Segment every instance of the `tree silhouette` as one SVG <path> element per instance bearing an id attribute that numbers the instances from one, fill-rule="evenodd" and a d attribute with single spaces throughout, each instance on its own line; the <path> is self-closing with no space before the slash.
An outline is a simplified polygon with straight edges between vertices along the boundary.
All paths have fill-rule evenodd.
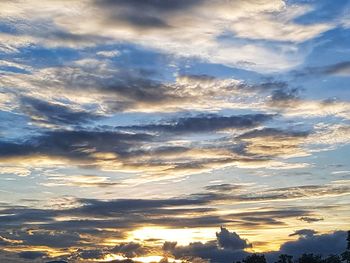
<path id="1" fill-rule="evenodd" d="M 266 260 L 265 256 L 263 255 L 253 254 L 248 256 L 242 261 L 245 263 L 267 263 Z"/>
<path id="2" fill-rule="evenodd" d="M 336 255 L 330 255 L 321 262 L 326 263 L 341 263 L 341 259 L 340 256 Z"/>
<path id="3" fill-rule="evenodd" d="M 294 262 L 292 260 L 293 256 L 285 254 L 281 254 L 280 256 L 279 254 L 279 260 L 275 263 L 290 263 Z"/>
<path id="4" fill-rule="evenodd" d="M 297 262 L 300 263 L 322 263 L 322 259 L 320 255 L 315 255 L 311 253 L 309 254 L 304 254 L 299 258 Z"/>
<path id="5" fill-rule="evenodd" d="M 341 254 L 341 259 L 347 263 L 350 263 L 350 231 L 348 231 L 347 242 L 347 250 Z"/>

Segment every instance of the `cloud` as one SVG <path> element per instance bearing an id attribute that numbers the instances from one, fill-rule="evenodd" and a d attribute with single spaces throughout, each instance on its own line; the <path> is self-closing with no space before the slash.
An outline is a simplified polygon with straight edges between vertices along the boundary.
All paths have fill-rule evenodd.
<path id="1" fill-rule="evenodd" d="M 18 254 L 20 258 L 31 260 L 34 260 L 35 259 L 44 257 L 46 254 L 42 252 L 36 251 L 23 251 Z"/>
<path id="2" fill-rule="evenodd" d="M 302 195 L 290 194 L 290 196 L 270 195 L 266 197 L 254 197 L 252 193 L 248 194 L 204 192 L 184 197 L 164 199 L 121 199 L 105 201 L 94 199 L 84 199 L 76 200 L 74 206 L 55 209 L 13 208 L 9 207 L 2 210 L 0 234 L 7 245 L 12 246 L 22 245 L 33 246 L 49 246 L 53 248 L 61 248 L 73 246 L 83 247 L 88 244 L 99 242 L 104 239 L 114 237 L 119 238 L 136 228 L 146 225 L 162 226 L 176 229 L 186 227 L 215 227 L 220 224 L 224 224 L 254 228 L 285 224 L 286 219 L 305 217 L 315 215 L 310 209 L 299 209 L 295 208 L 281 209 L 262 208 L 245 212 L 228 213 L 211 207 L 219 202 L 225 202 L 241 204 L 245 202 L 253 202 L 277 200 L 285 200 L 299 198 L 305 198 L 313 195 L 304 191 Z M 250 244 L 244 239 L 238 237 L 236 233 L 230 233 L 224 227 L 217 233 L 218 245 L 231 250 L 249 248 Z M 330 194 L 323 191 L 316 198 L 329 195 Z M 13 230 L 18 227 L 22 225 L 21 229 Z M 183 216 L 178 217 L 179 213 Z M 124 248 L 120 247 L 116 250 Z"/>
<path id="3" fill-rule="evenodd" d="M 100 116 L 96 115 L 96 114 L 78 110 L 73 110 L 66 106 L 58 104 L 48 102 L 36 99 L 35 98 L 23 97 L 21 100 L 21 111 L 31 118 L 31 120 L 35 123 L 49 127 L 51 126 L 70 125 L 76 125 L 83 124 L 89 122 L 93 120 L 97 120 Z"/>
<path id="4" fill-rule="evenodd" d="M 23 141 L 1 141 L 0 158 L 9 166 L 22 164 L 32 166 L 37 160 L 41 165 L 56 164 L 68 164 L 87 168 L 92 167 L 104 170 L 130 172 L 143 172 L 151 180 L 168 179 L 174 176 L 180 176 L 217 169 L 230 166 L 245 167 L 264 167 L 274 169 L 292 169 L 304 167 L 305 164 L 293 163 L 285 163 L 274 158 L 286 158 L 306 155 L 306 151 L 300 147 L 309 133 L 305 132 L 287 132 L 283 130 L 268 128 L 253 129 L 272 119 L 274 115 L 258 113 L 226 117 L 214 115 L 202 115 L 195 117 L 184 117 L 162 123 L 128 126 L 107 127 L 91 129 L 80 127 L 73 129 L 65 129 L 43 130 L 41 134 L 30 137 Z M 219 131 L 224 131 L 228 134 L 219 134 L 214 138 L 203 142 L 185 138 L 179 144 L 177 136 L 192 133 L 213 133 Z M 59 122 L 64 121 L 66 115 L 85 119 L 86 115 L 68 111 L 54 110 L 50 109 L 48 115 L 51 123 L 55 123 L 58 117 Z M 63 179 L 68 183 L 74 184 L 89 178 L 75 177 Z M 269 143 L 265 145 L 268 138 Z"/>
<path id="5" fill-rule="evenodd" d="M 14 174 L 21 177 L 25 177 L 30 175 L 31 173 L 30 169 L 26 168 L 27 167 L 15 166 L 0 166 L 0 174 Z"/>
<path id="6" fill-rule="evenodd" d="M 109 177 L 98 176 L 94 175 L 73 175 L 53 174 L 47 174 L 47 182 L 42 183 L 40 184 L 48 187 L 65 186 L 91 187 L 110 187 L 119 185 L 119 183 L 117 182 L 112 181 Z"/>
<path id="7" fill-rule="evenodd" d="M 138 243 L 131 242 L 129 243 L 123 243 L 119 244 L 111 250 L 113 252 L 121 255 L 127 258 L 133 258 L 142 256 L 147 255 L 150 251 L 150 249 Z"/>
<path id="8" fill-rule="evenodd" d="M 119 56 L 121 53 L 120 51 L 116 50 L 102 50 L 104 51 L 100 51 L 96 53 L 98 55 L 104 57 L 111 58 Z"/>
<path id="9" fill-rule="evenodd" d="M 248 154 L 260 156 L 278 156 L 287 158 L 294 156 L 304 156 L 308 155 L 307 151 L 301 147 L 304 142 L 306 138 L 309 136 L 309 132 L 305 131 L 287 131 L 274 128 L 264 128 L 262 129 L 256 129 L 243 134 L 238 137 L 244 142 L 247 143 L 245 150 Z"/>
<path id="10" fill-rule="evenodd" d="M 230 232 L 225 228 L 221 226 L 220 232 L 216 233 L 217 237 L 217 240 L 212 240 L 205 243 L 199 242 L 190 243 L 189 245 L 185 246 L 179 246 L 175 243 L 168 242 L 163 244 L 163 249 L 168 252 L 169 252 L 177 258 L 184 259 L 192 260 L 195 258 L 199 258 L 203 259 L 210 260 L 210 262 L 232 262 L 232 260 L 239 260 L 249 254 L 242 249 L 250 247 L 246 240 L 240 238 L 238 234 L 234 232 Z"/>
<path id="11" fill-rule="evenodd" d="M 281 0 L 267 1 L 209 1 L 201 0 L 179 1 L 175 4 L 163 3 L 156 1 L 97 1 L 91 0 L 83 2 L 75 0 L 71 1 L 71 5 L 67 6 L 63 0 L 57 0 L 48 4 L 35 0 L 30 3 L 7 1 L 2 1 L 0 8 L 7 11 L 2 14 L 2 19 L 15 28 L 15 34 L 1 36 L 7 50 L 14 50 L 18 47 L 33 44 L 51 46 L 65 46 L 78 47 L 110 41 L 121 41 L 133 43 L 165 53 L 185 57 L 199 57 L 214 63 L 219 63 L 235 67 L 244 65 L 261 71 L 291 68 L 303 61 L 303 53 L 296 44 L 301 43 L 319 36 L 324 32 L 337 26 L 333 23 L 323 23 L 303 24 L 295 22 L 297 18 L 303 16 L 314 8 L 310 5 L 290 5 Z M 255 40 L 270 40 L 269 46 Z M 256 22 L 260 25 L 259 30 L 253 27 Z M 142 15 L 138 13 L 139 7 L 143 10 Z M 16 21 L 20 26 L 10 21 Z"/>
<path id="12" fill-rule="evenodd" d="M 109 200 L 87 199 L 75 199 L 75 204 L 56 208 L 38 209 L 23 207 L 7 207 L 2 210 L 0 233 L 2 240 L 6 242 L 6 246 L 14 248 L 19 246 L 29 248 L 46 246 L 50 248 L 49 254 L 69 247 L 79 249 L 73 256 L 77 259 L 84 258 L 102 257 L 109 253 L 119 254 L 131 258 L 146 256 L 150 254 L 160 253 L 161 249 L 157 245 L 161 240 L 155 242 L 144 240 L 142 244 L 135 241 L 130 243 L 120 242 L 113 248 L 107 248 L 103 245 L 111 239 L 122 240 L 129 236 L 132 231 L 144 226 L 160 226 L 171 229 L 186 228 L 213 228 L 221 224 L 233 227 L 242 227 L 246 229 L 265 229 L 272 226 L 281 225 L 287 226 L 291 220 L 307 217 L 314 217 L 318 214 L 308 208 L 297 209 L 297 207 L 283 206 L 281 208 L 257 207 L 248 211 L 232 213 L 217 207 L 217 203 L 242 204 L 246 202 L 257 205 L 261 201 L 279 201 L 302 198 L 319 198 L 325 196 L 336 196 L 348 193 L 350 189 L 339 189 L 328 186 L 306 186 L 271 189 L 262 192 L 263 196 L 254 189 L 233 185 L 222 184 L 208 186 L 204 192 L 176 198 L 160 199 L 123 199 Z M 216 234 L 217 239 L 203 243 L 197 242 L 181 246 L 174 243 L 165 243 L 162 250 L 168 252 L 174 257 L 183 259 L 197 258 L 210 259 L 214 261 L 225 262 L 234 258 L 238 260 L 248 254 L 243 250 L 251 247 L 250 243 L 236 233 L 228 231 L 227 227 L 223 227 Z M 306 239 L 311 236 L 318 237 L 314 231 L 302 230 L 292 234 Z M 289 248 L 289 242 L 284 247 Z M 93 250 L 88 250 L 93 246 Z"/>
<path id="13" fill-rule="evenodd" d="M 341 77 L 345 77 L 350 75 L 350 61 L 343 61 L 336 63 L 318 67 L 308 67 L 304 69 L 299 71 L 295 71 L 294 74 L 299 77 L 305 77 L 321 75 L 328 75 Z"/>
<path id="14" fill-rule="evenodd" d="M 238 250 L 242 250 L 251 246 L 252 245 L 248 244 L 247 240 L 241 239 L 237 233 L 233 232 L 229 232 L 226 228 L 222 227 L 221 227 L 219 232 L 216 233 L 218 244 L 221 247 L 227 249 Z"/>
<path id="15" fill-rule="evenodd" d="M 135 130 L 154 131 L 174 133 L 197 133 L 217 131 L 225 130 L 230 129 L 243 129 L 252 128 L 272 119 L 274 115 L 264 114 L 252 114 L 248 115 L 229 116 L 205 115 L 193 117 L 180 118 L 172 123 L 158 124 L 153 124 L 141 126 L 135 126 L 125 127 L 128 129 Z"/>
<path id="16" fill-rule="evenodd" d="M 325 73 L 331 75 L 345 76 L 349 76 L 350 74 L 350 61 L 345 61 L 347 62 L 342 62 L 332 65 L 325 69 Z"/>
<path id="17" fill-rule="evenodd" d="M 302 230 L 298 230 L 288 236 L 298 236 L 307 237 L 305 238 L 310 237 L 314 235 L 318 232 L 312 229 L 300 229 Z"/>
<path id="18" fill-rule="evenodd" d="M 309 217 L 300 217 L 299 220 L 304 221 L 308 223 L 312 223 L 317 222 L 324 220 L 323 218 Z"/>
<path id="19" fill-rule="evenodd" d="M 298 240 L 294 241 L 287 242 L 280 247 L 280 252 L 293 255 L 298 256 L 304 253 L 310 253 L 319 254 L 325 256 L 332 254 L 340 254 L 345 250 L 346 246 L 346 231 L 338 231 L 328 234 L 323 234 L 317 235 L 313 234 L 309 235 L 301 235 Z"/>

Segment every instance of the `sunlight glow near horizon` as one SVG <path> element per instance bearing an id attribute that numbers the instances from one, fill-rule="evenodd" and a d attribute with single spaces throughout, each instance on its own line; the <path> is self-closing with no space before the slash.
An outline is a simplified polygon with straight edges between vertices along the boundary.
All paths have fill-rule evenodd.
<path id="1" fill-rule="evenodd" d="M 133 231 L 128 238 L 130 240 L 140 240 L 144 241 L 148 239 L 157 239 L 174 242 L 175 240 L 180 245 L 186 245 L 192 242 L 199 241 L 206 241 L 211 239 L 215 237 L 215 233 L 217 230 L 217 228 L 202 228 L 194 229 L 184 228 L 180 229 L 176 228 L 172 229 L 163 227 L 155 227 L 149 226 L 151 227 L 144 227 Z"/>

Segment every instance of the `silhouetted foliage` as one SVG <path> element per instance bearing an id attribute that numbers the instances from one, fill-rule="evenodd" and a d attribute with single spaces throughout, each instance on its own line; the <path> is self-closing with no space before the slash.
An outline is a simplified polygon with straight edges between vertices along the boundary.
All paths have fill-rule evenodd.
<path id="1" fill-rule="evenodd" d="M 285 254 L 281 254 L 279 257 L 279 260 L 275 263 L 290 263 L 294 262 L 292 260 L 293 256 Z"/>
<path id="2" fill-rule="evenodd" d="M 342 260 L 348 263 L 350 263 L 350 250 L 346 250 L 348 251 L 343 252 L 341 255 Z"/>
<path id="3" fill-rule="evenodd" d="M 341 254 L 341 259 L 347 263 L 350 263 L 350 231 L 348 231 L 347 240 L 347 250 Z"/>
<path id="4" fill-rule="evenodd" d="M 297 262 L 300 263 L 322 263 L 322 259 L 321 255 L 315 255 L 311 253 L 309 254 L 304 254 L 299 258 Z"/>
<path id="5" fill-rule="evenodd" d="M 331 254 L 324 258 L 320 255 L 311 253 L 306 253 L 302 254 L 299 258 L 293 261 L 293 257 L 292 255 L 284 254 L 279 255 L 278 260 L 274 263 L 350 263 L 350 231 L 348 231 L 348 233 L 346 241 L 347 242 L 346 251 L 341 254 L 342 255 Z M 264 254 L 251 254 L 253 255 L 249 255 L 241 262 L 246 263 L 267 263 L 266 259 Z M 242 263 L 239 261 L 235 262 L 238 263 Z"/>
<path id="6" fill-rule="evenodd" d="M 245 263 L 267 263 L 266 260 L 265 256 L 263 255 L 253 254 L 248 256 L 242 261 Z"/>
<path id="7" fill-rule="evenodd" d="M 324 261 L 321 262 L 326 263 L 341 263 L 341 260 L 340 256 L 336 255 L 330 255 L 326 258 L 322 260 Z"/>

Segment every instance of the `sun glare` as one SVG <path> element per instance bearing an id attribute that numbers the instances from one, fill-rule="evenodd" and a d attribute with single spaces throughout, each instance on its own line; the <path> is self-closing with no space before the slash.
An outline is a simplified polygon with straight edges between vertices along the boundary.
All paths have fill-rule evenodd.
<path id="1" fill-rule="evenodd" d="M 134 261 L 145 263 L 159 262 L 165 257 L 161 256 L 154 255 L 152 256 L 147 256 L 131 258 Z M 123 260 L 127 259 L 127 258 L 120 255 L 113 254 L 109 254 L 105 256 L 103 260 L 99 260 L 99 262 L 109 262 L 115 260 Z M 170 263 L 178 263 L 182 262 L 181 260 L 177 260 L 173 258 L 167 258 L 167 261 Z"/>
<path id="2" fill-rule="evenodd" d="M 192 242 L 200 241 L 203 242 L 210 240 L 215 236 L 216 228 L 208 228 L 190 229 L 186 228 L 178 229 L 171 229 L 163 227 L 145 227 L 134 230 L 130 235 L 128 239 L 131 240 L 138 240 L 159 239 L 163 241 L 176 241 L 180 245 L 186 245 Z"/>

